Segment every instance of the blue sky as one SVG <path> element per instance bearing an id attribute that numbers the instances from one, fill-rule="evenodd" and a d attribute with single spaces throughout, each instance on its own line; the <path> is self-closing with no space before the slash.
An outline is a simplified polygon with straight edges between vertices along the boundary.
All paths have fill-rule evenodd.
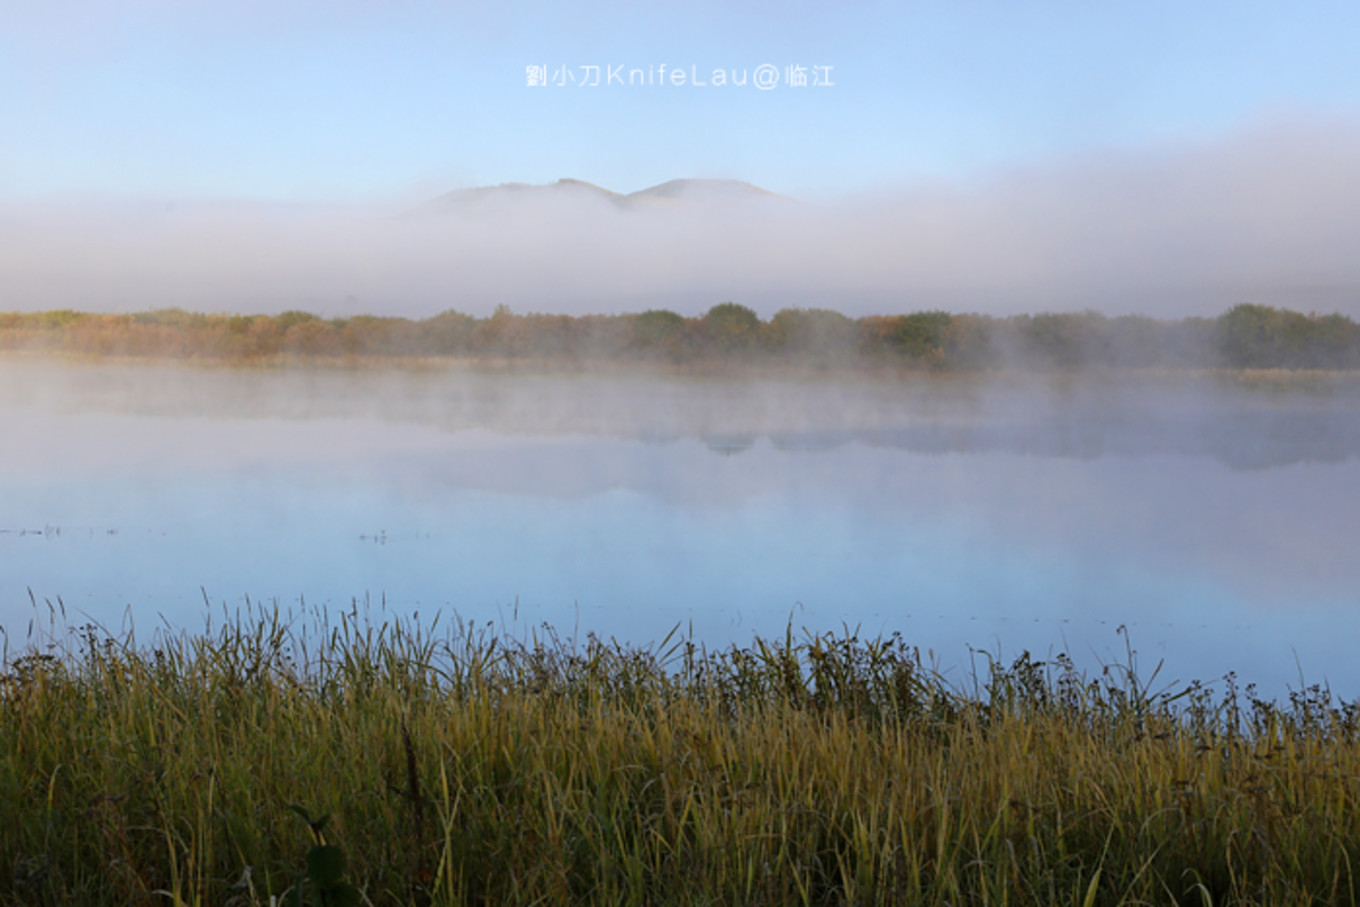
<path id="1" fill-rule="evenodd" d="M 787 305 L 833 307 L 852 314 L 936 309 L 995 312 L 1081 310 L 1164 315 L 1216 314 L 1241 301 L 1360 315 L 1360 2 L 998 2 L 628 2 L 481 4 L 403 0 L 0 0 L 0 311 L 41 308 L 360 312 L 426 315 L 451 308 L 482 315 L 505 303 L 517 311 L 596 312 L 666 307 L 692 315 L 730 298 L 769 316 Z M 427 200 L 456 188 L 512 182 L 548 183 L 568 176 L 627 193 L 682 176 L 740 178 L 803 201 L 738 210 L 705 202 L 626 216 L 545 192 L 494 217 L 434 213 Z M 785 85 L 790 66 L 831 85 Z M 779 76 L 769 91 L 752 85 L 765 64 Z M 565 85 L 529 86 L 528 66 Z M 715 86 L 715 69 L 746 85 Z M 638 69 L 654 84 L 620 84 Z"/>
<path id="2" fill-rule="evenodd" d="M 1304 116 L 1350 121 L 1360 113 L 1360 4 L 982 2 L 871 3 L 503 4 L 132 0 L 121 3 L 6 1 L 0 53 L 0 197 L 29 198 L 74 194 L 354 201 L 417 197 L 459 186 L 578 177 L 627 192 L 679 176 L 732 176 L 798 196 L 823 197 L 934 183 L 958 184 L 1008 170 L 1097 155 L 1196 145 L 1277 117 Z M 833 85 L 813 87 L 527 87 L 525 66 L 606 66 L 750 70 L 764 64 L 830 66 Z"/>

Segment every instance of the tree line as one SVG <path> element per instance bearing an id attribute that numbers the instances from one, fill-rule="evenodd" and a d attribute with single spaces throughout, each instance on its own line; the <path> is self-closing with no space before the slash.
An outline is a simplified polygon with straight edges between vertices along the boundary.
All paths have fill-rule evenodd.
<path id="1" fill-rule="evenodd" d="M 364 315 L 346 318 L 325 318 L 295 310 L 276 315 L 207 314 L 168 309 L 129 314 L 98 314 L 64 310 L 30 313 L 0 313 L 0 349 L 28 349 L 89 355 L 195 359 L 244 363 L 288 359 L 431 357 L 508 360 L 655 361 L 680 364 L 722 360 L 830 367 L 893 367 L 940 371 L 1111 368 L 1225 368 L 1360 369 L 1360 324 L 1343 314 L 1308 314 L 1256 304 L 1239 304 L 1216 318 L 1192 317 L 1168 320 L 1133 315 L 1112 317 L 1094 312 L 999 316 L 931 311 L 852 318 L 828 309 L 783 309 L 766 322 L 747 306 L 724 301 L 696 318 L 656 309 L 634 314 L 576 316 L 514 313 L 504 306 L 481 318 L 450 310 L 426 319 Z"/>

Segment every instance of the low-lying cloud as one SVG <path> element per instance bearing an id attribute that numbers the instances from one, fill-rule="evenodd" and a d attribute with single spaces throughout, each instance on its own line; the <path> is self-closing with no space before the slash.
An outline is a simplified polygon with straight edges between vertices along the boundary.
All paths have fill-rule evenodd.
<path id="1" fill-rule="evenodd" d="M 0 310 L 130 311 L 172 306 L 201 311 L 266 312 L 301 309 L 325 315 L 368 313 L 424 317 L 450 308 L 482 316 L 501 303 L 515 310 L 577 314 L 667 308 L 696 315 L 722 299 L 743 302 L 767 317 L 783 307 L 828 307 L 853 315 L 933 309 L 995 313 L 1090 309 L 1161 316 L 1215 314 L 1238 302 L 1360 314 L 1360 124 L 1277 119 L 1200 146 L 1093 155 L 1003 172 L 967 186 L 904 188 L 831 201 L 797 201 L 748 193 L 698 192 L 692 197 L 623 205 L 592 191 L 530 190 L 400 208 L 301 206 L 257 202 L 34 200 L 0 202 Z"/>

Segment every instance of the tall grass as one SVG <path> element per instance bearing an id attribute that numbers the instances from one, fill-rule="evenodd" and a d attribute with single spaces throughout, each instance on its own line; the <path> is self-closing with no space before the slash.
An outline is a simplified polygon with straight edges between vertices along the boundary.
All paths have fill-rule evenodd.
<path id="1" fill-rule="evenodd" d="M 1314 687 L 1281 704 L 1260 702 L 1236 687 L 1157 690 L 1137 675 L 1135 658 L 1093 676 L 1079 675 L 1068 661 L 988 663 L 963 686 L 946 682 L 900 638 L 802 635 L 710 652 L 678 636 L 646 648 L 560 638 L 549 630 L 515 638 L 483 627 L 366 619 L 363 613 L 293 615 L 258 609 L 196 634 L 159 633 L 150 644 L 90 627 L 6 655 L 0 698 L 0 904 L 268 904 L 297 885 L 307 849 L 321 839 L 345 852 L 348 877 L 372 904 L 842 904 L 1354 904 L 1360 863 L 1360 712 Z"/>

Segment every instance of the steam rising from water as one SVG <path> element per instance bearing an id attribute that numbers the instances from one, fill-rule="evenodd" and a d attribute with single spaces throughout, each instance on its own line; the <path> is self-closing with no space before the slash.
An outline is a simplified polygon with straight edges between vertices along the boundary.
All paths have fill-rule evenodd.
<path id="1" fill-rule="evenodd" d="M 141 625 L 198 626 L 204 586 L 214 601 L 346 602 L 370 592 L 400 606 L 493 620 L 512 604 L 522 618 L 645 641 L 683 622 L 708 643 L 749 642 L 750 632 L 778 636 L 789 619 L 814 629 L 862 625 L 867 634 L 897 631 L 954 659 L 969 646 L 1083 650 L 1120 643 L 1112 628 L 1128 623 L 1139 645 L 1169 659 L 1177 676 L 1211 679 L 1230 669 L 1280 687 L 1294 678 L 1293 646 L 1311 677 L 1323 674 L 1349 695 L 1359 681 L 1353 658 L 1360 465 L 1360 399 L 1338 387 L 1327 394 L 1244 394 L 1200 384 L 1134 386 L 1095 375 L 996 385 L 981 381 L 736 381 L 550 376 L 501 371 L 377 372 L 179 369 L 168 366 L 57 365 L 25 357 L 0 361 L 0 626 L 15 632 L 33 615 L 28 590 L 115 626 L 125 610 Z"/>
<path id="2" fill-rule="evenodd" d="M 1007 172 L 970 187 L 905 188 L 853 199 L 811 201 L 714 195 L 625 208 L 593 194 L 552 190 L 494 195 L 474 205 L 371 208 L 232 202 L 9 201 L 0 207 L 0 310 L 78 309 L 103 312 L 175 306 L 200 311 L 274 312 L 298 308 L 325 315 L 368 313 L 422 317 L 451 308 L 483 316 L 503 302 L 516 310 L 577 314 L 665 307 L 696 315 L 724 298 L 743 302 L 766 316 L 788 306 L 836 308 L 850 315 L 938 308 L 998 313 L 1084 309 L 1170 316 L 1214 314 L 1239 301 L 1360 314 L 1360 126 L 1281 119 L 1253 127 L 1212 145 L 1089 157 Z"/>

